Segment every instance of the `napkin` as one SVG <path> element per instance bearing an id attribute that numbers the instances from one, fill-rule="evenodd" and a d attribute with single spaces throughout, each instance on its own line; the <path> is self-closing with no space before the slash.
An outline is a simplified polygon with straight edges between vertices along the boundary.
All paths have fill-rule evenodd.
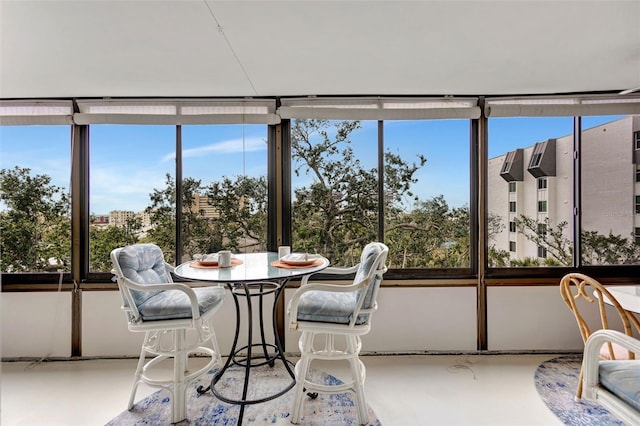
<path id="1" fill-rule="evenodd" d="M 292 262 L 301 262 L 310 260 L 314 260 L 318 258 L 318 255 L 312 255 L 305 253 L 292 253 L 282 257 L 281 260 Z"/>

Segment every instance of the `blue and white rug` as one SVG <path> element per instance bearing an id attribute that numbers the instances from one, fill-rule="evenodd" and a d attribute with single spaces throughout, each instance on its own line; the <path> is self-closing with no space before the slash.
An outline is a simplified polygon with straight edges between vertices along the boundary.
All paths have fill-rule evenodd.
<path id="1" fill-rule="evenodd" d="M 581 355 L 568 355 L 551 359 L 541 364 L 535 372 L 535 387 L 542 399 L 552 412 L 566 425 L 617 425 L 624 426 L 623 422 L 619 420 L 598 404 L 584 399 L 576 401 L 574 397 L 577 387 L 582 359 Z"/>
<path id="2" fill-rule="evenodd" d="M 189 385 L 187 392 L 187 419 L 177 425 L 236 425 L 239 412 L 239 406 L 222 402 L 210 393 L 200 395 L 195 391 L 200 384 L 206 387 L 210 384 L 213 372 L 211 371 Z M 357 410 L 354 393 L 321 394 L 315 399 L 305 399 L 303 407 L 303 415 L 300 425 L 358 425 Z M 135 403 L 131 411 L 126 410 L 110 421 L 107 426 L 171 425 L 171 415 L 170 411 L 171 403 L 169 393 L 160 389 L 148 397 Z M 284 395 L 271 401 L 246 406 L 243 417 L 243 425 L 290 425 L 290 412 L 294 393 L 294 388 Z M 252 369 L 250 386 L 253 396 L 268 395 L 286 386 L 290 379 L 284 370 L 277 368 L 273 369 L 266 366 Z M 243 378 L 243 369 L 231 367 L 216 387 L 226 397 L 225 387 L 241 386 Z M 323 372 L 312 371 L 315 380 L 321 379 L 325 384 L 339 383 L 338 379 Z M 378 426 L 382 425 L 369 406 L 369 425 Z"/>

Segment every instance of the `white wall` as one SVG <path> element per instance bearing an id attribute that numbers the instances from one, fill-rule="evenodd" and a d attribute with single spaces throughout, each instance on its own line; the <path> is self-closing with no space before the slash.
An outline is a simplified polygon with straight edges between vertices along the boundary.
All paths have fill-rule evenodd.
<path id="1" fill-rule="evenodd" d="M 389 288 L 380 289 L 379 310 L 374 316 L 372 332 L 363 339 L 363 352 L 402 353 L 433 351 L 476 351 L 476 289 L 467 287 L 451 288 Z M 557 286 L 547 287 L 489 287 L 488 292 L 488 334 L 489 350 L 504 351 L 537 351 L 581 350 L 582 344 L 574 318 L 562 301 Z M 2 293 L 2 358 L 55 356 L 70 357 L 71 333 L 71 302 L 69 293 Z M 82 319 L 83 323 L 82 356 L 138 356 L 142 335 L 127 331 L 125 316 L 120 310 L 120 297 L 116 291 L 85 291 L 82 295 Z M 230 348 L 235 327 L 235 309 L 232 296 L 228 293 L 224 305 L 215 317 L 215 325 L 221 349 L 225 354 Z M 289 352 L 297 352 L 298 334 L 286 330 L 285 349 Z M 287 301 L 293 290 L 287 290 L 285 296 Z M 270 322 L 267 317 L 267 330 L 271 331 Z"/>

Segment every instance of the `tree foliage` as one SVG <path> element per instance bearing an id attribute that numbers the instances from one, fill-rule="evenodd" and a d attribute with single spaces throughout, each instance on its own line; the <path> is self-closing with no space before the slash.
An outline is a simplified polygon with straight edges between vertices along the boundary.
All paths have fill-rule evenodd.
<path id="1" fill-rule="evenodd" d="M 13 169 L 0 169 L 0 199 L 5 209 L 0 214 L 0 270 L 7 272 L 32 272 L 57 270 L 70 271 L 71 252 L 70 202 L 66 190 L 51 183 L 51 178 L 46 175 L 32 175 L 30 169 L 17 167 Z"/>

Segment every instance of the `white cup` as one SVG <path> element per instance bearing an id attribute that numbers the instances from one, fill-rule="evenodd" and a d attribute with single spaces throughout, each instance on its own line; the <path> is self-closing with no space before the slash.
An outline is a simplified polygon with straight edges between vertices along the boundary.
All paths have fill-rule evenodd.
<path id="1" fill-rule="evenodd" d="M 218 252 L 218 263 L 219 267 L 230 267 L 231 265 L 231 251 L 227 250 L 223 250 Z"/>
<path id="2" fill-rule="evenodd" d="M 282 246 L 278 247 L 278 258 L 280 259 L 290 254 L 291 252 L 291 247 L 289 246 Z"/>

